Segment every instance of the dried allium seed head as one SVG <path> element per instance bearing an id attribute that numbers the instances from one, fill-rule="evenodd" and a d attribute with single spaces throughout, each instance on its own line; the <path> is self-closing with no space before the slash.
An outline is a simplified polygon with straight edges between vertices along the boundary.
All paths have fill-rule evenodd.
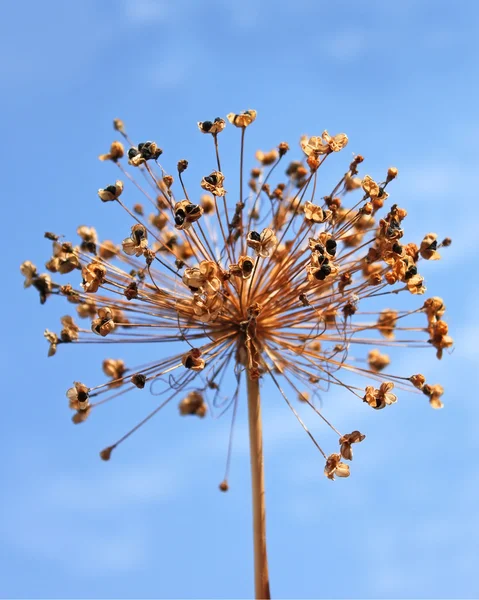
<path id="1" fill-rule="evenodd" d="M 183 366 L 194 371 L 202 371 L 205 367 L 205 360 L 201 358 L 201 352 L 199 348 L 195 348 L 185 354 L 182 358 L 182 362 Z"/>
<path id="2" fill-rule="evenodd" d="M 208 215 L 214 212 L 215 208 L 215 203 L 214 198 L 206 194 L 205 194 L 201 196 L 201 206 L 203 209 L 204 213 Z"/>
<path id="3" fill-rule="evenodd" d="M 255 158 L 264 166 L 269 166 L 273 164 L 278 160 L 279 154 L 276 149 L 272 149 L 272 150 L 266 153 L 260 150 L 256 151 Z"/>
<path id="4" fill-rule="evenodd" d="M 255 110 L 250 109 L 239 114 L 230 113 L 226 116 L 230 123 L 240 128 L 244 128 L 248 126 L 256 119 L 257 113 Z"/>
<path id="5" fill-rule="evenodd" d="M 420 245 L 419 252 L 422 258 L 426 260 L 440 260 L 440 255 L 437 251 L 438 244 L 437 241 L 437 234 L 433 233 L 430 233 L 425 236 Z"/>
<path id="6" fill-rule="evenodd" d="M 205 134 L 209 134 L 216 135 L 222 131 L 225 127 L 226 124 L 223 118 L 217 117 L 214 120 L 214 121 L 210 121 L 198 122 L 198 127 L 201 132 Z"/>
<path id="7" fill-rule="evenodd" d="M 61 341 L 64 343 L 67 343 L 75 341 L 79 339 L 79 328 L 70 315 L 66 315 L 61 318 L 61 323 L 63 327 L 60 334 Z"/>
<path id="8" fill-rule="evenodd" d="M 115 200 L 122 194 L 123 190 L 123 182 L 118 179 L 114 185 L 109 185 L 105 188 L 98 190 L 98 195 L 103 202 L 106 202 Z"/>
<path id="9" fill-rule="evenodd" d="M 87 386 L 80 382 L 74 382 L 74 386 L 68 389 L 66 395 L 69 401 L 69 405 L 71 409 L 79 411 L 85 410 L 90 406 L 89 401 L 89 390 Z"/>
<path id="10" fill-rule="evenodd" d="M 116 162 L 124 156 L 124 147 L 122 143 L 118 141 L 114 141 L 111 145 L 109 153 L 103 154 L 98 157 L 101 161 L 105 161 L 110 160 Z"/>
<path id="11" fill-rule="evenodd" d="M 406 210 L 389 202 L 390 183 L 397 177 L 397 169 L 390 167 L 384 182 L 358 172 L 364 157 L 358 154 L 346 163 L 345 174 L 332 189 L 320 189 L 325 158 L 347 146 L 348 136 L 323 134 L 300 139 L 303 158 L 278 167 L 289 146 L 283 141 L 272 151 L 256 153 L 260 165 L 252 169 L 244 167 L 244 139 L 257 113 L 251 110 L 227 116 L 235 127 L 228 130 L 239 139 L 241 160 L 231 170 L 221 158 L 217 135 L 225 128 L 225 119 L 198 122 L 204 144 L 209 144 L 214 171 L 197 182 L 207 194 L 198 197 L 181 177 L 188 164 L 186 158 L 175 164 L 166 151 L 164 167 L 156 162 L 163 151 L 151 140 L 132 147 L 122 122 L 116 119 L 114 126 L 128 142 L 128 164 L 123 165 L 124 146 L 116 140 L 101 159 L 113 162 L 128 178 L 98 191 L 99 198 L 132 217 L 130 234 L 120 245 L 109 240 L 99 243 L 95 228 L 83 225 L 76 230 L 81 239 L 77 247 L 54 234 L 46 235 L 54 250 L 45 267 L 55 276 L 40 274 L 33 263 L 25 260 L 20 267 L 25 286 L 37 289 L 42 303 L 55 294 L 74 304 L 79 317 L 91 320 L 91 328 L 77 325 L 70 315 L 62 316 L 60 333 L 45 331 L 51 357 L 62 343 L 143 343 L 146 352 L 163 344 L 164 356 L 153 350 L 151 359 L 128 370 L 121 359 L 104 359 L 102 366 L 108 381 L 90 389 L 78 381 L 67 392 L 75 424 L 85 421 L 95 408 L 118 395 L 144 388 L 147 381 L 167 395 L 146 421 L 164 405 L 179 397 L 181 414 L 204 416 L 240 402 L 240 389 L 244 382 L 271 379 L 280 401 L 284 398 L 297 417 L 286 390 L 304 403 L 303 409 L 320 416 L 339 438 L 340 452 L 327 455 L 310 434 L 326 461 L 326 477 L 348 477 L 350 468 L 340 460 L 352 460 L 352 445 L 365 439 L 358 430 L 342 436 L 324 416 L 315 399 L 333 385 L 342 387 L 377 411 L 397 402 L 394 385 L 405 391 L 422 390 L 434 408 L 442 407 L 442 386 L 427 384 L 423 375 L 403 376 L 393 373 L 384 346 L 401 347 L 412 353 L 414 346 L 431 346 L 439 359 L 454 344 L 444 317 L 445 307 L 441 298 L 433 297 L 408 309 L 387 309 L 386 296 L 421 295 L 426 289 L 420 269 L 425 260 L 438 260 L 438 248 L 450 245 L 449 237 L 438 245 L 436 234 L 429 234 L 421 241 L 408 241 L 405 231 Z M 364 393 L 344 382 L 350 373 L 368 378 Z M 230 194 L 224 188 L 225 174 L 241 171 L 240 182 L 232 182 Z M 140 191 L 155 209 L 147 215 L 137 196 Z M 100 454 L 107 461 L 113 449 L 139 426 Z M 350 192 L 361 188 L 364 193 L 350 202 Z M 140 177 L 145 177 L 155 193 L 142 192 L 146 188 Z M 168 163 L 180 172 L 176 181 L 168 170 Z M 57 279 L 69 273 L 67 285 Z M 227 475 L 219 488 L 227 490 Z"/>
<path id="12" fill-rule="evenodd" d="M 124 252 L 128 255 L 133 255 L 137 257 L 141 256 L 148 247 L 148 242 L 147 231 L 145 226 L 141 224 L 132 225 L 130 237 L 123 240 L 122 245 L 123 252 Z"/>
<path id="13" fill-rule="evenodd" d="M 388 183 L 394 179 L 398 176 L 398 169 L 395 167 L 390 167 L 387 172 L 387 177 L 386 182 Z"/>
<path id="14" fill-rule="evenodd" d="M 113 125 L 114 129 L 118 131 L 123 134 L 125 134 L 124 122 L 120 119 L 117 118 L 113 120 Z"/>
<path id="15" fill-rule="evenodd" d="M 442 386 L 438 384 L 432 385 L 425 384 L 422 389 L 423 393 L 428 396 L 430 404 L 433 408 L 438 409 L 443 408 L 444 405 L 440 399 L 444 392 L 444 390 Z"/>
<path id="16" fill-rule="evenodd" d="M 325 475 L 330 479 L 334 481 L 335 476 L 343 478 L 344 477 L 349 477 L 350 473 L 349 466 L 341 462 L 341 454 L 333 453 L 327 457 L 326 464 L 324 470 Z"/>
<path id="17" fill-rule="evenodd" d="M 424 375 L 420 374 L 416 374 L 410 377 L 410 379 L 411 383 L 418 389 L 422 389 L 426 381 Z"/>
<path id="18" fill-rule="evenodd" d="M 44 337 L 46 338 L 49 343 L 48 357 L 54 356 L 56 353 L 58 341 L 58 337 L 55 333 L 50 331 L 46 328 L 44 332 Z"/>
<path id="19" fill-rule="evenodd" d="M 261 233 L 254 231 L 250 231 L 246 240 L 247 246 L 253 250 L 257 256 L 264 258 L 270 257 L 277 244 L 277 238 L 274 232 L 271 228 L 264 228 Z"/>
<path id="20" fill-rule="evenodd" d="M 115 447 L 111 446 L 104 449 L 100 452 L 100 456 L 102 460 L 107 461 L 109 461 L 111 457 L 111 454 L 114 448 Z"/>
<path id="21" fill-rule="evenodd" d="M 123 376 L 126 370 L 125 364 L 123 360 L 119 359 L 104 359 L 102 366 L 103 372 L 113 380 L 110 382 L 109 387 L 120 387 L 123 383 Z"/>
<path id="22" fill-rule="evenodd" d="M 374 372 L 378 372 L 382 370 L 390 364 L 390 357 L 386 354 L 381 354 L 378 349 L 372 349 L 368 354 L 368 363 L 370 367 Z"/>
<path id="23" fill-rule="evenodd" d="M 99 254 L 102 259 L 107 260 L 111 259 L 118 254 L 119 250 L 117 246 L 110 240 L 106 240 L 100 245 Z"/>
<path id="24" fill-rule="evenodd" d="M 339 440 L 341 457 L 347 460 L 352 460 L 353 456 L 352 443 L 358 443 L 364 440 L 366 436 L 355 429 L 352 433 L 341 436 Z"/>
<path id="25" fill-rule="evenodd" d="M 98 318 L 93 320 L 91 327 L 92 331 L 98 335 L 105 337 L 114 330 L 116 326 L 114 320 L 114 313 L 110 307 L 103 307 L 98 309 Z"/>
<path id="26" fill-rule="evenodd" d="M 203 177 L 201 182 L 201 186 L 204 190 L 208 191 L 214 195 L 214 196 L 221 197 L 225 196 L 226 192 L 224 188 L 223 189 L 224 175 L 219 171 L 213 171 L 210 175 Z"/>
<path id="27" fill-rule="evenodd" d="M 184 416 L 185 415 L 195 415 L 202 418 L 206 415 L 207 411 L 207 406 L 204 401 L 203 396 L 200 392 L 196 391 L 192 391 L 180 402 L 179 406 L 180 414 Z"/>
<path id="28" fill-rule="evenodd" d="M 142 389 L 145 387 L 146 381 L 147 380 L 145 375 L 140 373 L 136 373 L 138 374 L 133 375 L 130 380 L 138 389 Z"/>

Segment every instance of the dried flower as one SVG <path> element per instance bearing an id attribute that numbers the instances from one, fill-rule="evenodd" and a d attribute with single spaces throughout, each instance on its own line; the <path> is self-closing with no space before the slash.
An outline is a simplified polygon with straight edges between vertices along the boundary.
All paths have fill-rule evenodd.
<path id="1" fill-rule="evenodd" d="M 321 155 L 327 154 L 331 152 L 338 152 L 346 146 L 348 142 L 348 137 L 343 133 L 332 136 L 325 130 L 320 137 L 314 136 L 310 138 L 301 139 L 301 146 L 307 157 L 313 156 L 317 158 Z"/>
<path id="2" fill-rule="evenodd" d="M 229 122 L 237 127 L 244 128 L 250 125 L 256 118 L 257 114 L 255 110 L 248 110 L 238 114 L 230 113 L 226 116 Z"/>
<path id="3" fill-rule="evenodd" d="M 199 197 L 188 191 L 182 176 L 189 164 L 186 158 L 172 164 L 178 180 L 155 162 L 163 152 L 154 141 L 143 142 L 128 148 L 128 179 L 99 190 L 99 197 L 134 218 L 129 236 L 120 244 L 99 240 L 95 228 L 83 225 L 77 229 L 81 245 L 75 246 L 52 233 L 46 234 L 54 249 L 46 268 L 55 275 L 39 274 L 35 265 L 27 260 L 20 267 L 25 287 L 37 288 L 42 303 L 52 294 L 62 296 L 91 327 L 79 327 L 70 315 L 62 316 L 60 334 L 45 330 L 51 357 L 62 343 L 95 342 L 165 344 L 168 350 L 163 358 L 155 351 L 150 362 L 127 369 L 122 358 L 106 358 L 101 365 L 107 381 L 89 389 L 77 381 L 67 393 L 76 423 L 83 422 L 95 406 L 119 394 L 144 389 L 147 383 L 158 385 L 167 396 L 159 408 L 177 398 L 181 415 L 216 415 L 219 406 L 238 401 L 241 384 L 270 379 L 297 417 L 286 392 L 287 388 L 339 435 L 340 453 L 327 454 L 309 434 L 326 461 L 325 474 L 328 478 L 349 476 L 349 467 L 340 460 L 352 460 L 352 445 L 366 438 L 359 430 L 342 436 L 315 405 L 315 393 L 339 385 L 376 410 L 397 402 L 394 387 L 426 395 L 434 408 L 442 407 L 443 387 L 429 384 L 421 373 L 407 377 L 396 374 L 384 347 L 390 344 L 409 349 L 418 342 L 429 342 L 439 358 L 454 344 L 444 319 L 445 305 L 440 297 L 427 298 L 418 308 L 390 309 L 381 301 L 389 295 L 424 294 L 424 277 L 419 271 L 425 260 L 438 260 L 438 248 L 450 245 L 448 238 L 438 245 L 436 234 L 429 234 L 420 242 L 405 241 L 405 210 L 394 204 L 383 211 L 397 169 L 391 166 L 381 181 L 358 173 L 364 157 L 354 154 L 346 173 L 332 190 L 321 196 L 317 174 L 330 154 L 341 150 L 349 143 L 346 134 L 314 136 L 300 140 L 305 157 L 277 168 L 290 147 L 284 141 L 269 152 L 257 151 L 258 164 L 247 172 L 242 169 L 238 196 L 233 199 L 225 190 L 217 137 L 225 128 L 225 119 L 197 122 L 210 148 L 215 170 L 197 182 L 208 194 Z M 158 195 L 145 198 L 154 204 L 154 213 L 147 215 L 136 194 L 142 185 L 128 189 L 138 166 Z M 239 129 L 242 167 L 245 131 L 257 119 L 255 110 L 226 116 L 229 122 Z M 123 144 L 115 141 L 101 159 L 122 170 Z M 343 382 L 350 373 L 370 378 L 364 392 Z M 238 382 L 229 388 L 224 375 L 230 368 Z M 101 452 L 104 461 L 127 436 Z M 349 193 L 362 187 L 362 199 L 349 202 Z M 114 127 L 129 141 L 123 122 L 114 120 Z M 62 274 L 71 274 L 67 286 L 56 281 Z M 219 489 L 229 489 L 226 476 Z M 368 307 L 370 297 L 377 303 Z"/>
<path id="4" fill-rule="evenodd" d="M 120 387 L 123 383 L 123 375 L 125 374 L 126 370 L 125 364 L 123 360 L 119 359 L 104 359 L 102 366 L 103 372 L 113 380 L 109 385 L 110 388 L 115 387 Z"/>
<path id="5" fill-rule="evenodd" d="M 305 218 L 316 223 L 323 223 L 331 218 L 332 212 L 328 210 L 324 211 L 319 205 L 315 205 L 311 202 L 307 201 L 304 206 Z"/>
<path id="6" fill-rule="evenodd" d="M 437 250 L 438 245 L 437 240 L 437 234 L 433 233 L 428 233 L 424 238 L 421 243 L 419 251 L 421 257 L 427 260 L 437 260 L 441 258 Z"/>
<path id="7" fill-rule="evenodd" d="M 326 464 L 324 470 L 325 475 L 330 479 L 333 480 L 335 479 L 335 475 L 342 478 L 345 477 L 349 477 L 350 473 L 349 465 L 341 462 L 341 454 L 333 453 L 327 457 Z"/>
<path id="8" fill-rule="evenodd" d="M 207 191 L 211 192 L 215 196 L 220 197 L 225 196 L 226 192 L 223 187 L 224 175 L 219 171 L 214 171 L 209 175 L 204 177 L 201 182 L 201 187 Z"/>
<path id="9" fill-rule="evenodd" d="M 225 127 L 225 120 L 217 116 L 212 123 L 211 121 L 198 122 L 198 126 L 201 132 L 207 134 L 207 133 L 215 135 L 222 131 Z"/>
<path id="10" fill-rule="evenodd" d="M 247 246 L 251 248 L 255 253 L 258 256 L 265 258 L 270 257 L 277 244 L 277 238 L 274 232 L 271 228 L 264 228 L 261 233 L 254 231 L 250 231 L 246 240 Z"/>
<path id="11" fill-rule="evenodd" d="M 368 354 L 368 363 L 370 367 L 373 371 L 378 372 L 382 370 L 390 364 L 390 357 L 386 354 L 381 354 L 378 349 L 372 349 Z"/>
<path id="12" fill-rule="evenodd" d="M 131 227 L 131 233 L 130 237 L 123 240 L 122 245 L 123 251 L 128 255 L 133 255 L 138 257 L 142 255 L 148 246 L 147 232 L 146 227 L 141 224 L 137 224 Z"/>
<path id="13" fill-rule="evenodd" d="M 89 407 L 89 388 L 82 383 L 78 382 L 74 382 L 74 386 L 68 389 L 66 395 L 69 400 L 69 405 L 71 409 L 78 411 L 86 411 Z"/>
<path id="14" fill-rule="evenodd" d="M 355 429 L 352 433 L 341 436 L 339 440 L 340 447 L 340 453 L 343 458 L 347 460 L 352 460 L 353 458 L 352 443 L 358 443 L 364 440 L 366 436 Z"/>
<path id="15" fill-rule="evenodd" d="M 200 219 L 204 212 L 201 206 L 192 204 L 188 200 L 184 200 L 175 204 L 174 211 L 175 229 L 188 229 L 192 224 Z"/>
<path id="16" fill-rule="evenodd" d="M 185 184 L 193 178 L 186 158 L 177 161 L 166 152 L 161 166 L 157 161 L 164 151 L 152 140 L 133 146 L 122 121 L 115 118 L 114 127 L 128 143 L 128 161 L 121 160 L 125 151 L 121 142 L 113 141 L 109 153 L 99 156 L 127 178 L 98 191 L 99 198 L 132 218 L 130 235 L 120 244 L 99 239 L 94 227 L 78 226 L 79 246 L 49 231 L 45 236 L 54 248 L 45 268 L 55 276 L 39 274 L 34 264 L 26 260 L 20 267 L 25 286 L 37 289 L 42 304 L 52 295 L 61 296 L 89 325 L 79 327 L 70 315 L 62 316 L 60 334 L 45 330 L 51 357 L 62 343 L 142 344 L 151 357 L 128 369 L 121 358 L 107 358 L 101 363 L 106 380 L 92 387 L 76 381 L 67 393 L 75 424 L 82 423 L 100 406 L 126 393 L 134 394 L 148 386 L 162 401 L 126 433 L 99 453 L 102 460 L 109 461 L 114 450 L 169 403 L 178 402 L 180 415 L 218 416 L 232 405 L 233 425 L 242 390 L 247 382 L 254 482 L 263 481 L 260 405 L 260 383 L 269 379 L 276 391 L 270 401 L 284 401 L 325 460 L 324 475 L 329 479 L 349 477 L 351 468 L 341 460 L 353 460 L 352 446 L 365 440 L 362 432 L 340 433 L 318 407 L 317 395 L 337 386 L 377 410 L 397 402 L 395 386 L 403 392 L 424 393 L 433 408 L 442 408 L 443 387 L 429 384 L 421 373 L 407 377 L 397 373 L 384 349 L 387 345 L 412 352 L 416 346 L 433 347 L 439 360 L 453 344 L 445 318 L 445 305 L 439 296 L 417 302 L 426 289 L 421 267 L 426 261 L 439 259 L 438 249 L 452 244 L 448 237 L 438 244 L 436 234 L 427 234 L 422 241 L 406 241 L 405 229 L 406 210 L 395 204 L 385 208 L 398 169 L 392 167 L 379 179 L 358 173 L 364 157 L 356 153 L 334 187 L 320 191 L 325 160 L 349 144 L 346 134 L 304 137 L 299 141 L 305 157 L 280 165 L 290 146 L 283 142 L 269 152 L 257 151 L 254 169 L 244 169 L 245 136 L 256 117 L 256 110 L 226 115 L 240 146 L 239 164 L 223 171 L 217 135 L 225 129 L 225 119 L 197 122 L 205 144 L 209 144 L 213 171 L 195 183 L 208 193 L 200 196 Z M 339 438 L 340 453 L 327 454 L 303 421 L 289 397 L 291 392 L 313 419 L 317 418 Z M 264 511 L 264 489 L 254 484 L 253 493 L 256 518 Z M 228 491 L 232 433 L 224 473 L 218 489 Z M 407 308 L 387 309 L 389 295 L 396 300 L 408 294 Z M 262 583 L 256 597 L 270 597 L 259 566 L 255 578 Z M 367 378 L 364 388 L 346 382 L 350 374 Z M 239 181 L 224 189 L 225 174 L 239 172 Z M 254 537 L 264 546 L 264 518 Z M 257 565 L 264 565 L 263 554 L 257 551 Z M 144 212 L 148 202 L 154 209 L 150 215 Z M 66 284 L 58 280 L 64 274 L 70 274 Z M 145 194 L 145 203 L 139 203 L 138 192 Z"/>
<path id="17" fill-rule="evenodd" d="M 119 180 L 113 185 L 109 185 L 105 188 L 98 189 L 98 195 L 103 202 L 106 202 L 115 200 L 122 194 L 123 190 L 123 182 Z"/>
<path id="18" fill-rule="evenodd" d="M 442 386 L 438 384 L 434 385 L 429 385 L 427 384 L 423 386 L 422 390 L 425 395 L 428 396 L 430 404 L 433 408 L 438 409 L 443 408 L 444 405 L 440 399 L 444 392 L 444 390 Z"/>
<path id="19" fill-rule="evenodd" d="M 115 324 L 113 318 L 113 313 L 110 307 L 104 307 L 98 309 L 98 318 L 93 320 L 91 328 L 93 332 L 103 337 L 105 337 L 115 329 Z"/>
<path id="20" fill-rule="evenodd" d="M 66 343 L 75 341 L 79 339 L 79 328 L 70 315 L 66 315 L 61 318 L 61 323 L 63 327 L 61 331 L 60 337 L 62 342 Z"/>
<path id="21" fill-rule="evenodd" d="M 195 415 L 202 418 L 206 415 L 207 411 L 207 406 L 204 401 L 203 396 L 200 392 L 196 391 L 192 391 L 180 402 L 179 406 L 180 414 L 184 416 L 185 415 Z"/>
<path id="22" fill-rule="evenodd" d="M 111 145 L 109 153 L 100 155 L 98 157 L 101 161 L 105 161 L 110 160 L 116 162 L 124 156 L 124 148 L 122 143 L 118 141 L 114 141 Z"/>
<path id="23" fill-rule="evenodd" d="M 47 340 L 49 343 L 48 357 L 54 356 L 56 353 L 58 341 L 58 337 L 55 333 L 50 331 L 47 328 L 44 332 L 44 336 Z"/>
<path id="24" fill-rule="evenodd" d="M 397 400 L 397 396 L 391 392 L 395 385 L 391 382 L 383 382 L 378 390 L 371 386 L 366 386 L 366 393 L 363 399 L 366 402 L 374 409 L 383 409 L 387 405 L 394 404 Z"/>

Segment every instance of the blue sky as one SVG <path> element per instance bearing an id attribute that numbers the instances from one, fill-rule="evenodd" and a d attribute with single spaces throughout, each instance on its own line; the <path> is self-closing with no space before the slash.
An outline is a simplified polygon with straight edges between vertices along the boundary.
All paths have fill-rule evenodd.
<path id="1" fill-rule="evenodd" d="M 84 426 L 72 427 L 64 391 L 76 380 L 101 380 L 102 348 L 66 347 L 47 360 L 43 329 L 56 329 L 67 307 L 51 301 L 41 308 L 33 291 L 23 291 L 18 265 L 27 258 L 41 266 L 50 250 L 42 235 L 46 229 L 72 237 L 78 224 L 96 225 L 102 238 L 122 239 L 129 226 L 125 216 L 98 202 L 95 191 L 115 177 L 114 168 L 95 159 L 113 141 L 112 118 L 123 117 L 135 139 L 156 139 L 174 157 L 210 164 L 196 121 L 252 107 L 259 112 L 247 144 L 251 156 L 257 147 L 268 149 L 283 139 L 293 144 L 302 133 L 347 132 L 351 151 L 365 155 L 372 176 L 395 164 L 401 172 L 390 197 L 408 210 L 407 234 L 415 240 L 432 230 L 454 239 L 442 262 L 423 269 L 429 294 L 444 296 L 455 350 L 438 362 L 430 349 L 397 356 L 397 373 L 423 372 L 446 388 L 444 410 L 434 412 L 421 397 L 405 397 L 389 410 L 374 412 L 343 394 L 323 395 L 326 414 L 344 431 L 360 428 L 368 437 L 356 452 L 351 479 L 332 484 L 322 476 L 323 461 L 280 398 L 269 390 L 264 394 L 269 550 L 273 597 L 477 598 L 478 472 L 474 458 L 477 451 L 477 320 L 475 177 L 478 162 L 477 3 L 418 0 L 338 2 L 299 0 L 290 3 L 246 0 L 240 3 L 147 0 L 60 2 L 27 0 L 0 6 L 1 146 L 6 271 L 3 337 L 2 484 L 0 522 L 1 597 L 83 598 L 180 597 L 251 597 L 252 581 L 249 467 L 245 405 L 240 408 L 229 494 L 216 490 L 223 473 L 229 419 L 179 420 L 174 406 L 147 426 L 106 464 L 96 454 L 145 412 L 134 397 L 106 408 Z M 118 352 L 140 364 L 152 349 Z M 342 161 L 332 163 L 331 181 L 342 171 Z M 234 165 L 236 148 L 225 148 L 225 157 Z M 155 397 L 140 400 L 154 407 Z"/>

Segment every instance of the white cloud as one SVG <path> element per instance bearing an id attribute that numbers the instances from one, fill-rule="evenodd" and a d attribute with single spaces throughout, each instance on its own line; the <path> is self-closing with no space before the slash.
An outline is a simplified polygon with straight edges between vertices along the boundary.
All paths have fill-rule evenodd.
<path id="1" fill-rule="evenodd" d="M 67 475 L 57 472 L 46 473 L 43 468 L 41 481 L 36 479 L 36 469 L 31 469 L 31 480 L 23 482 L 23 488 L 15 487 L 16 498 L 6 499 L 11 511 L 0 519 L 0 533 L 5 545 L 18 549 L 34 557 L 39 556 L 59 564 L 68 571 L 89 575 L 138 569 L 146 561 L 151 543 L 151 533 L 144 520 L 146 505 L 160 506 L 162 501 L 168 501 L 180 491 L 186 479 L 179 480 L 171 464 L 167 470 L 154 462 L 146 465 L 142 464 L 115 467 L 101 463 L 92 472 Z M 126 512 L 129 516 L 128 520 L 121 518 Z M 36 490 L 35 494 L 28 493 L 31 489 Z"/>
<path id="2" fill-rule="evenodd" d="M 170 471 L 153 466 L 136 465 L 132 468 L 125 467 L 112 472 L 108 464 L 104 476 L 93 478 L 79 475 L 56 478 L 50 482 L 44 482 L 42 487 L 44 491 L 42 501 L 52 509 L 67 507 L 72 511 L 84 512 L 89 510 L 102 511 L 109 511 L 122 508 L 126 506 L 155 503 L 168 498 L 179 490 L 181 483 Z M 103 505 L 97 504 L 100 496 L 103 500 Z"/>

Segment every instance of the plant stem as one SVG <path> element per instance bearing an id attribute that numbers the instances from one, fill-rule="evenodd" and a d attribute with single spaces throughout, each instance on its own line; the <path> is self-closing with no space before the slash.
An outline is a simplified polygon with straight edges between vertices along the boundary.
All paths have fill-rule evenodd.
<path id="1" fill-rule="evenodd" d="M 266 542 L 266 519 L 263 452 L 261 411 L 259 387 L 259 379 L 251 380 L 247 377 L 248 410 L 249 424 L 250 450 L 252 486 L 253 526 L 255 586 L 255 599 L 270 599 L 269 579 Z"/>

